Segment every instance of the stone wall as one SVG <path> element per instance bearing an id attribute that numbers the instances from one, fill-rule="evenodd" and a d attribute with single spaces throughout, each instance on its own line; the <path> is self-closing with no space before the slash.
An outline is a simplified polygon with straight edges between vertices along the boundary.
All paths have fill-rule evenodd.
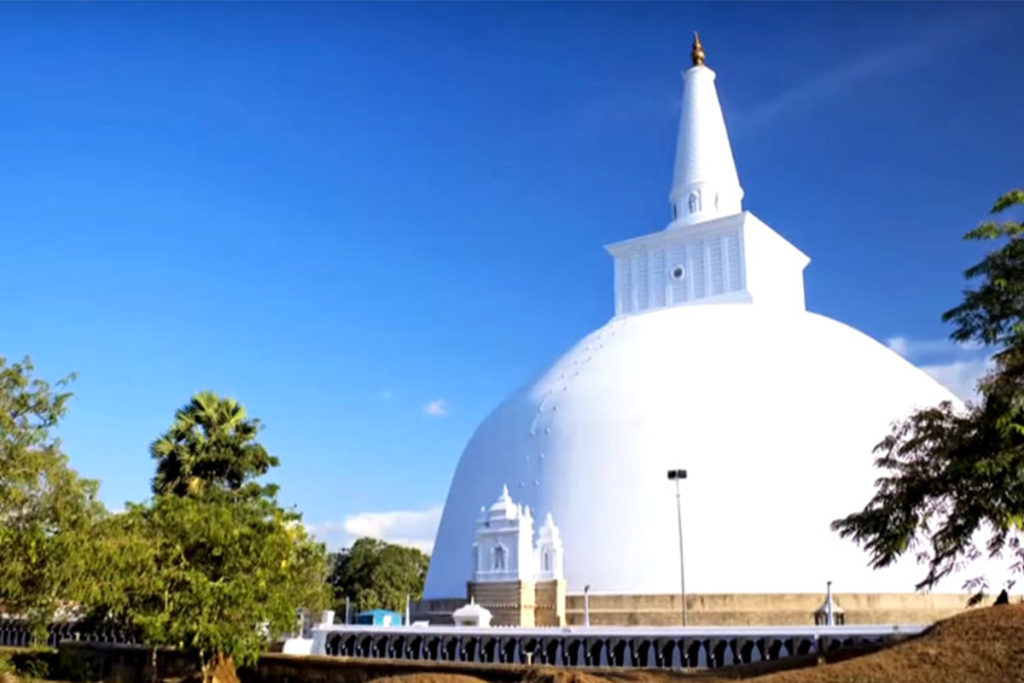
<path id="1" fill-rule="evenodd" d="M 718 595 L 689 595 L 687 599 L 688 621 L 690 625 L 725 626 L 783 625 L 814 625 L 814 613 L 822 606 L 825 596 L 821 594 L 722 594 Z M 900 623 L 909 624 L 929 624 L 962 611 L 966 608 L 966 596 L 959 594 L 834 594 L 834 602 L 842 609 L 847 625 Z M 679 626 L 682 620 L 681 600 L 679 595 L 612 595 L 590 594 L 590 625 L 630 625 Z M 568 595 L 566 605 L 568 625 L 582 625 L 584 621 L 584 596 Z"/>
<path id="2" fill-rule="evenodd" d="M 453 625 L 452 615 L 454 611 L 468 603 L 468 597 L 458 598 L 412 601 L 410 605 L 410 617 L 413 622 L 424 621 L 437 625 Z"/>
<path id="3" fill-rule="evenodd" d="M 468 591 L 476 603 L 490 611 L 492 615 L 492 626 L 514 626 L 533 627 L 536 623 L 535 619 L 536 609 L 536 586 L 533 582 L 519 581 L 508 581 L 506 582 L 484 582 L 468 584 Z"/>
<path id="4" fill-rule="evenodd" d="M 760 625 L 813 625 L 815 613 L 825 600 L 824 594 L 730 594 L 708 595 L 688 595 L 688 618 L 691 625 L 753 626 Z M 961 594 L 838 594 L 833 595 L 835 602 L 843 611 L 846 625 L 904 623 L 928 624 L 965 610 L 967 597 Z M 680 595 L 622 595 L 590 594 L 590 621 L 592 625 L 676 626 L 682 624 Z M 441 600 L 425 600 L 413 604 L 413 618 L 441 625 L 451 625 L 451 612 L 469 602 L 467 597 Z M 584 598 L 580 593 L 566 596 L 566 624 L 582 625 L 584 621 Z M 546 604 L 543 584 L 537 584 L 536 605 Z M 490 605 L 478 597 L 478 601 L 497 615 Z M 545 613 L 540 608 L 538 618 Z"/>
<path id="5" fill-rule="evenodd" d="M 535 621 L 537 626 L 566 626 L 566 582 L 563 580 L 541 581 L 536 584 L 536 600 Z"/>
<path id="6" fill-rule="evenodd" d="M 63 641 L 58 648 L 57 671 L 75 673 L 66 677 L 78 680 L 103 681 L 107 683 L 141 683 L 155 680 L 186 679 L 197 676 L 199 665 L 197 660 L 178 651 L 169 649 L 157 649 L 155 658 L 156 668 L 155 675 L 153 669 L 154 659 L 152 650 L 136 645 Z"/>

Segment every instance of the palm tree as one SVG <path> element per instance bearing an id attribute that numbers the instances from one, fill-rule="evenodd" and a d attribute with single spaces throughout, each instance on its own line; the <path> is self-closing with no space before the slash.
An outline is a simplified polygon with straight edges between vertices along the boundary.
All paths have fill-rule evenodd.
<path id="1" fill-rule="evenodd" d="M 259 420 L 248 418 L 244 407 L 236 399 L 219 397 L 215 392 L 200 392 L 192 397 L 189 403 L 178 410 L 171 428 L 150 446 L 150 453 L 158 462 L 152 490 L 158 495 L 198 496 L 213 487 L 218 489 L 236 491 L 249 481 L 264 474 L 280 462 L 255 440 L 260 428 Z"/>

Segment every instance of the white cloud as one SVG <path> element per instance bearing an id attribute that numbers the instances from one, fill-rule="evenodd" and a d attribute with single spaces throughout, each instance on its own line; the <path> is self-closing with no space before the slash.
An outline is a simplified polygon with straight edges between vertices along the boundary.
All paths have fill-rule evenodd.
<path id="1" fill-rule="evenodd" d="M 436 399 L 427 403 L 424 407 L 424 413 L 429 416 L 434 417 L 441 417 L 446 415 L 448 411 L 448 406 L 445 399 Z"/>
<path id="2" fill-rule="evenodd" d="M 886 340 L 887 347 L 914 363 L 964 401 L 976 401 L 978 397 L 977 387 L 978 381 L 992 368 L 992 362 L 990 357 L 981 346 L 972 343 L 960 344 L 947 339 L 912 339 L 901 335 Z"/>
<path id="3" fill-rule="evenodd" d="M 963 400 L 968 401 L 976 401 L 978 394 L 977 388 L 979 380 L 987 373 L 991 366 L 991 361 L 987 359 L 955 361 L 946 364 L 922 366 L 923 370 Z"/>
<path id="4" fill-rule="evenodd" d="M 431 553 L 442 510 L 439 505 L 425 510 L 408 511 L 363 512 L 346 516 L 342 522 L 325 522 L 306 526 L 314 535 L 333 549 L 348 547 L 359 538 L 368 537 L 376 538 L 393 543 L 417 548 L 427 553 Z"/>
<path id="5" fill-rule="evenodd" d="M 983 348 L 975 342 L 959 343 L 947 338 L 939 339 L 913 339 L 902 336 L 896 336 L 885 340 L 886 345 L 891 349 L 910 360 L 932 357 L 941 357 L 953 354 L 975 354 Z"/>
<path id="6" fill-rule="evenodd" d="M 886 339 L 886 346 L 905 358 L 909 358 L 910 344 L 910 340 L 904 337 L 893 337 Z"/>
<path id="7" fill-rule="evenodd" d="M 735 127 L 748 131 L 771 121 L 776 120 L 795 110 L 806 110 L 822 100 L 842 94 L 855 92 L 855 86 L 866 80 L 900 70 L 905 70 L 930 59 L 939 53 L 970 43 L 984 35 L 991 28 L 992 20 L 984 16 L 979 16 L 969 22 L 942 20 L 915 31 L 913 40 L 870 46 L 861 54 L 845 62 L 827 67 L 814 76 L 739 114 Z"/>

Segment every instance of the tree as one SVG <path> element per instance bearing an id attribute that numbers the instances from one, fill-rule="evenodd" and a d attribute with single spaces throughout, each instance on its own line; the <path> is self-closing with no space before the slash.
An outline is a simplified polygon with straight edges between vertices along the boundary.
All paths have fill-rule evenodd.
<path id="1" fill-rule="evenodd" d="M 97 574 L 103 613 L 132 628 L 141 640 L 151 647 L 171 646 L 196 654 L 206 682 L 220 662 L 252 663 L 266 647 L 269 639 L 291 631 L 296 624 L 296 608 L 320 609 L 323 605 L 327 560 L 322 546 L 311 540 L 294 513 L 282 510 L 270 496 L 248 497 L 241 501 L 232 495 L 218 494 L 201 498 L 190 496 L 157 496 L 151 504 L 134 506 L 116 518 L 106 539 L 108 547 L 97 555 L 104 561 Z"/>
<path id="2" fill-rule="evenodd" d="M 151 445 L 151 456 L 158 461 L 153 487 L 154 494 L 172 493 L 176 495 L 196 494 L 209 485 L 236 490 L 253 477 L 263 476 L 280 462 L 255 440 L 261 427 L 258 420 L 248 418 L 244 407 L 233 399 L 220 397 L 212 392 L 201 392 L 192 397 L 189 403 L 178 410 L 171 428 Z"/>
<path id="3" fill-rule="evenodd" d="M 949 402 L 917 412 L 895 425 L 891 433 L 876 446 L 877 465 L 888 472 L 878 481 L 875 495 L 863 510 L 833 522 L 833 529 L 868 549 L 874 569 L 889 565 L 911 549 L 928 568 L 917 589 L 927 589 L 984 554 L 998 558 L 1007 553 L 1011 571 L 1024 572 L 1024 551 L 1020 539 L 1024 526 L 1024 228 L 1018 220 L 988 221 L 966 235 L 965 240 L 1003 242 L 964 274 L 967 279 L 979 281 L 965 290 L 962 304 L 946 312 L 942 319 L 957 326 L 950 336 L 957 342 L 979 344 L 993 349 L 994 369 L 979 383 L 980 399 L 962 410 Z M 1024 203 L 1024 190 L 1014 190 L 1000 198 L 992 209 L 993 216 Z M 988 587 L 987 576 L 976 576 L 965 583 L 978 600 Z"/>
<path id="4" fill-rule="evenodd" d="M 97 501 L 98 483 L 81 478 L 70 468 L 60 442 L 50 434 L 66 413 L 71 393 L 56 391 L 44 380 L 33 377 L 34 368 L 29 358 L 10 365 L 0 356 L 0 601 L 6 610 L 28 619 L 37 640 L 45 635 L 45 628 L 60 607 L 67 604 L 81 578 L 80 566 L 90 525 L 102 514 L 102 507 Z M 66 386 L 74 377 L 69 377 L 57 383 L 58 388 Z"/>
<path id="5" fill-rule="evenodd" d="M 297 608 L 321 609 L 327 596 L 325 549 L 304 531 L 298 513 L 279 507 L 274 485 L 262 485 L 254 480 L 278 462 L 255 439 L 258 421 L 246 419 L 244 410 L 237 402 L 207 393 L 198 395 L 178 413 L 170 431 L 154 444 L 153 451 L 160 454 L 153 499 L 107 521 L 95 544 L 93 593 L 87 598 L 95 613 L 131 628 L 149 647 L 174 646 L 197 655 L 205 682 L 212 679 L 217 666 L 251 662 L 265 649 L 268 639 L 293 630 Z"/>
<path id="6" fill-rule="evenodd" d="M 377 539 L 360 538 L 350 548 L 334 555 L 330 582 L 334 590 L 336 605 L 343 605 L 347 595 L 353 602 L 357 610 L 386 609 L 404 611 L 407 596 L 415 600 L 422 599 L 425 580 L 430 558 L 418 549 L 385 542 Z"/>

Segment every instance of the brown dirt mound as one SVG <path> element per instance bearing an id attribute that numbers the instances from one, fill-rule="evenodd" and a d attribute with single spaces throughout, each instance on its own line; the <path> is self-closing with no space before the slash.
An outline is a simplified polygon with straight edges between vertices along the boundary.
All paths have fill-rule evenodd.
<path id="1" fill-rule="evenodd" d="M 524 679 L 522 683 L 712 683 L 721 680 L 710 672 L 690 670 L 662 671 L 646 669 L 626 669 L 591 671 L 584 672 L 565 668 L 539 667 L 530 671 Z"/>
<path id="2" fill-rule="evenodd" d="M 1024 604 L 979 608 L 938 623 L 921 636 L 878 652 L 838 663 L 768 675 L 750 679 L 759 683 L 1017 683 L 1024 681 Z"/>
<path id="3" fill-rule="evenodd" d="M 458 674 L 418 673 L 373 679 L 373 683 L 487 683 L 481 679 L 471 676 Z"/>

